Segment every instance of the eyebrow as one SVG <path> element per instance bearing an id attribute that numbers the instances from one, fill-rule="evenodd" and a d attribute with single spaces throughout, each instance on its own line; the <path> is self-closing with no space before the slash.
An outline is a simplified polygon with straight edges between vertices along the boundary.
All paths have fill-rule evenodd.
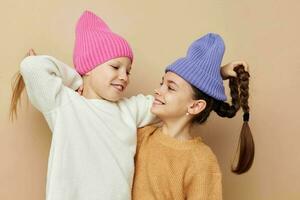
<path id="1" fill-rule="evenodd" d="M 178 84 L 175 82 L 171 80 L 166 81 L 171 84 L 175 84 L 178 88 Z"/>
<path id="2" fill-rule="evenodd" d="M 110 63 L 113 64 L 117 64 L 121 65 L 121 63 L 119 61 L 115 60 L 111 60 Z"/>
<path id="3" fill-rule="evenodd" d="M 118 64 L 122 66 L 122 63 L 120 61 L 116 60 L 112 60 L 110 64 Z M 131 67 L 127 70 L 131 71 L 132 67 Z"/>
<path id="4" fill-rule="evenodd" d="M 170 84 L 174 84 L 178 87 L 179 87 L 177 83 L 171 80 L 167 80 L 168 83 Z M 164 82 L 164 77 L 162 77 L 162 82 Z"/>

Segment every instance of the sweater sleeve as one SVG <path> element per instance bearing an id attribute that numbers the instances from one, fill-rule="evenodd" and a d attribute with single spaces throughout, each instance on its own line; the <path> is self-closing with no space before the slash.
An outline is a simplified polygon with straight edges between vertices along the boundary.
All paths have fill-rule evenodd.
<path id="1" fill-rule="evenodd" d="M 206 200 L 222 200 L 222 193 L 221 174 L 210 174 L 206 173 L 208 174 L 203 174 L 201 177 L 196 175 L 190 184 L 187 190 L 186 199 L 189 200 L 197 200 L 201 199 Z"/>
<path id="2" fill-rule="evenodd" d="M 22 60 L 20 67 L 20 72 L 24 80 L 28 96 L 33 106 L 43 113 L 50 111 L 60 105 L 63 101 L 64 96 L 62 93 L 66 86 L 74 90 L 78 89 L 82 83 L 82 79 L 80 75 L 72 68 L 58 60 L 53 57 L 42 55 L 40 56 L 29 56 Z"/>
<path id="3" fill-rule="evenodd" d="M 187 185 L 186 190 L 186 194 L 187 200 L 197 200 L 201 199 L 206 200 L 222 200 L 222 177 L 217 160 L 214 154 L 211 153 L 209 148 L 209 155 L 203 159 L 198 159 L 195 163 L 193 170 L 189 175 L 190 178 Z M 198 156 L 201 155 L 198 151 Z"/>
<path id="4" fill-rule="evenodd" d="M 130 115 L 132 116 L 135 121 L 137 128 L 143 127 L 150 124 L 154 123 L 158 120 L 155 115 L 151 113 L 151 109 L 150 111 L 154 98 L 154 97 L 150 95 L 145 96 L 145 95 L 140 94 L 136 96 L 133 96 L 125 101 L 130 111 Z"/>

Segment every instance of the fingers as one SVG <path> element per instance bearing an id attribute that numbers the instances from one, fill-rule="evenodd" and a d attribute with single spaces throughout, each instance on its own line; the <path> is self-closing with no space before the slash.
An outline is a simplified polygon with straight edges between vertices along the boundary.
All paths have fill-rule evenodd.
<path id="1" fill-rule="evenodd" d="M 237 77 L 237 76 L 236 72 L 232 70 L 233 71 L 229 71 L 228 74 L 229 77 Z"/>
<path id="2" fill-rule="evenodd" d="M 25 57 L 31 56 L 35 56 L 36 54 L 34 50 L 33 49 L 29 49 L 29 50 L 25 55 Z"/>
<path id="3" fill-rule="evenodd" d="M 247 62 L 242 60 L 238 61 L 235 61 L 234 64 L 234 68 L 240 65 L 244 66 L 244 70 L 247 71 L 249 70 L 249 66 Z"/>
<path id="4" fill-rule="evenodd" d="M 29 55 L 31 56 L 35 56 L 36 54 L 34 50 L 32 49 L 29 50 Z"/>

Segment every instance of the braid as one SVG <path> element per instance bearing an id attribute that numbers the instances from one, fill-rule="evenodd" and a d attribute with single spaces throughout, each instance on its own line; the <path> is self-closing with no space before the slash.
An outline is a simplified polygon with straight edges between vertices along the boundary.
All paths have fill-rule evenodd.
<path id="1" fill-rule="evenodd" d="M 198 114 L 192 119 L 192 123 L 198 123 L 200 124 L 205 122 L 209 116 L 211 111 L 214 110 L 219 116 L 224 117 L 231 118 L 235 116 L 238 110 L 242 107 L 244 114 L 244 123 L 240 134 L 239 143 L 239 156 L 237 164 L 234 168 L 233 165 L 231 171 L 237 174 L 241 174 L 248 171 L 252 165 L 254 158 L 254 149 L 255 151 L 254 143 L 251 131 L 248 123 L 250 114 L 249 113 L 249 107 L 248 103 L 249 93 L 249 73 L 245 71 L 242 65 L 234 68 L 234 70 L 237 74 L 237 77 L 232 77 L 229 79 L 229 83 L 231 99 L 231 105 L 228 103 L 223 101 L 217 100 L 211 97 L 198 89 L 192 85 L 192 88 L 194 92 L 194 99 L 201 99 L 206 101 L 206 105 L 205 109 Z"/>
<path id="2" fill-rule="evenodd" d="M 250 76 L 248 72 L 244 71 L 243 66 L 239 66 L 235 68 L 235 70 L 237 74 L 238 80 L 240 87 L 240 99 L 242 110 L 243 108 L 244 113 L 249 113 L 249 108 L 248 104 L 249 92 L 248 94 L 249 86 L 249 78 Z"/>
<path id="3" fill-rule="evenodd" d="M 254 158 L 254 154 L 255 150 L 254 143 L 251 131 L 248 123 L 250 114 L 249 113 L 249 107 L 248 103 L 249 93 L 249 80 L 250 76 L 248 72 L 245 71 L 243 66 L 241 65 L 234 68 L 234 70 L 237 74 L 237 77 L 231 77 L 229 80 L 230 93 L 232 98 L 230 106 L 227 102 L 219 101 L 215 102 L 214 110 L 219 116 L 233 118 L 241 106 L 244 113 L 243 117 L 244 121 L 240 135 L 239 142 L 239 156 L 237 164 L 234 168 L 232 165 L 232 172 L 237 173 L 235 174 L 240 174 L 244 173 L 248 171 L 252 165 Z"/>
<path id="4" fill-rule="evenodd" d="M 218 115 L 222 117 L 226 117 L 231 118 L 235 116 L 240 107 L 240 101 L 238 85 L 238 80 L 235 78 L 230 78 L 229 81 L 230 93 L 232 98 L 231 101 L 232 105 L 229 104 L 229 103 L 221 101 L 215 101 L 215 105 L 213 109 Z"/>
<path id="5" fill-rule="evenodd" d="M 249 107 L 248 103 L 249 93 L 249 77 L 250 77 L 249 73 L 245 71 L 243 66 L 239 66 L 234 69 L 234 70 L 237 74 L 237 78 L 236 78 L 239 86 L 240 96 L 239 94 L 240 100 L 240 104 L 243 110 L 244 114 L 243 119 L 244 117 L 244 121 L 240 135 L 239 142 L 239 156 L 237 164 L 234 168 L 232 165 L 232 172 L 237 173 L 235 174 L 240 174 L 244 173 L 248 171 L 252 165 L 254 159 L 255 147 L 251 131 L 248 123 L 249 119 Z"/>

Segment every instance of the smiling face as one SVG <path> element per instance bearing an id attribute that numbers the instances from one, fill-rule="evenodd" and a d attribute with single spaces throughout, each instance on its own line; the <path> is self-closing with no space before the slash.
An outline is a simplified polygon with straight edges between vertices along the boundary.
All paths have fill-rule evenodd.
<path id="1" fill-rule="evenodd" d="M 193 97 L 194 93 L 190 84 L 182 78 L 176 74 L 172 72 L 167 72 L 164 76 L 161 85 L 161 87 L 155 90 L 155 100 L 152 105 L 151 112 L 157 115 L 161 120 L 170 119 L 174 119 L 188 116 L 185 114 L 187 113 L 195 115 L 202 111 L 206 107 L 206 102 L 202 100 L 195 100 Z"/>
<path id="2" fill-rule="evenodd" d="M 123 95 L 126 88 L 129 83 L 129 76 L 131 68 L 131 60 L 126 57 L 120 57 L 118 58 L 112 59 L 98 66 L 91 71 L 85 74 L 84 79 L 84 90 L 87 97 L 92 98 L 101 98 L 110 101 L 118 101 Z"/>

